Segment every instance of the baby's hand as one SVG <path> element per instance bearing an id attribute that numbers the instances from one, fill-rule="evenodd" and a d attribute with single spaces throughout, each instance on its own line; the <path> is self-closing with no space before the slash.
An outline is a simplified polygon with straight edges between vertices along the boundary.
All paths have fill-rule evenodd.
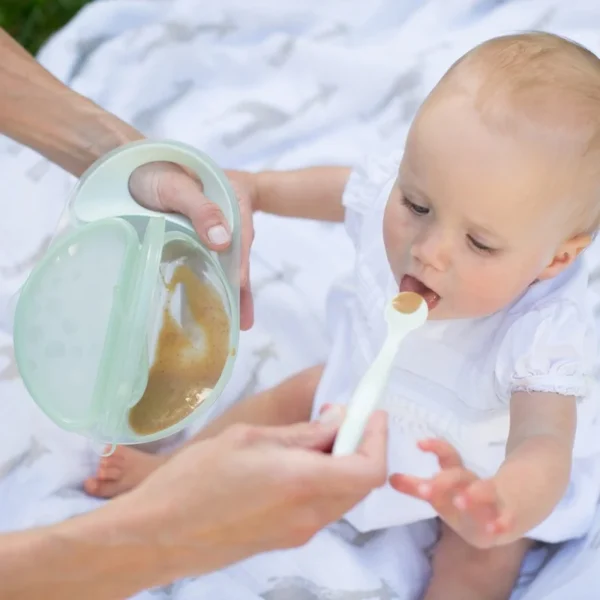
<path id="1" fill-rule="evenodd" d="M 506 509 L 499 496 L 494 479 L 481 479 L 475 474 L 465 468 L 459 454 L 453 446 L 444 440 L 438 439 L 430 439 L 419 442 L 420 450 L 434 453 L 438 458 L 441 471 L 431 479 L 427 479 L 398 474 L 391 475 L 390 484 L 398 491 L 429 502 L 445 522 L 469 543 L 476 547 L 487 548 L 496 545 L 500 536 L 510 533 L 514 520 L 512 512 Z"/>

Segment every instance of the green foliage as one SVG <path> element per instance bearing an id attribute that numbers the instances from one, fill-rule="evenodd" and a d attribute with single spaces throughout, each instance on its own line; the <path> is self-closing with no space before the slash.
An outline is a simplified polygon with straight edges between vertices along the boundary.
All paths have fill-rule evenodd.
<path id="1" fill-rule="evenodd" d="M 0 26 L 6 30 L 34 55 L 43 43 L 56 31 L 68 22 L 89 0 L 0 0 Z"/>

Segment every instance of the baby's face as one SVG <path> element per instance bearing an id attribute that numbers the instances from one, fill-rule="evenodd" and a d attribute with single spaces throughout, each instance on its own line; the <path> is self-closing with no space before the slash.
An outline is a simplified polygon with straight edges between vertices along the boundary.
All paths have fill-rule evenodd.
<path id="1" fill-rule="evenodd" d="M 384 219 L 384 239 L 389 262 L 400 290 L 422 292 L 430 307 L 432 319 L 470 318 L 492 314 L 510 304 L 544 273 L 565 240 L 568 215 L 566 198 L 573 197 L 576 178 L 572 168 L 567 168 L 531 142 L 518 141 L 488 130 L 476 111 L 461 97 L 447 99 L 425 109 L 417 118 L 410 131 L 398 178 L 389 198 Z"/>

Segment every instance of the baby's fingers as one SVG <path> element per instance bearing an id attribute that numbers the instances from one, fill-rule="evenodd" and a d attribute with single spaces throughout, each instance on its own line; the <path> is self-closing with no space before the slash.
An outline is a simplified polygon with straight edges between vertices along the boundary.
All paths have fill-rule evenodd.
<path id="1" fill-rule="evenodd" d="M 408 475 L 398 474 L 392 474 L 389 479 L 390 485 L 399 492 L 405 494 L 421 499 L 428 500 L 431 492 L 431 483 L 429 480 Z"/>
<path id="2" fill-rule="evenodd" d="M 453 446 L 445 440 L 438 438 L 433 438 L 420 441 L 418 445 L 420 449 L 426 452 L 431 452 L 437 456 L 439 464 L 442 469 L 447 469 L 460 467 L 464 466 L 462 460 L 459 454 Z"/>
<path id="3" fill-rule="evenodd" d="M 485 529 L 488 533 L 492 533 L 492 524 L 496 522 L 501 515 L 501 504 L 492 480 L 478 480 L 468 487 L 462 495 L 458 496 L 455 500 L 455 505 L 461 510 L 468 512 L 475 522 Z"/>
<path id="4" fill-rule="evenodd" d="M 498 536 L 510 533 L 514 529 L 515 525 L 515 520 L 513 515 L 506 510 L 502 510 L 500 516 L 494 521 L 488 524 L 486 527 L 489 534 Z"/>
<path id="5" fill-rule="evenodd" d="M 476 478 L 474 474 L 467 470 L 459 467 L 443 471 L 434 478 L 431 484 L 431 489 L 430 500 L 432 505 L 441 511 L 447 511 L 450 507 L 454 508 L 453 503 L 455 497 L 463 492 Z"/>

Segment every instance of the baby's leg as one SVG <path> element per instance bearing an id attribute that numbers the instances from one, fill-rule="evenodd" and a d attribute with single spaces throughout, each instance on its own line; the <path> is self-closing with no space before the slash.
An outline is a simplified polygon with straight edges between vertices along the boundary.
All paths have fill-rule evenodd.
<path id="1" fill-rule="evenodd" d="M 527 552 L 533 545 L 532 540 L 522 539 L 514 543 L 485 550 L 478 549 L 471 546 L 446 525 L 442 525 L 442 535 L 435 549 L 432 564 L 432 576 L 423 600 L 508 600 L 518 577 L 522 563 Z"/>
<path id="2" fill-rule="evenodd" d="M 323 366 L 319 365 L 301 372 L 285 380 L 277 386 L 250 397 L 233 406 L 230 410 L 209 424 L 188 443 L 212 437 L 230 425 L 236 423 L 244 423 L 258 425 L 286 425 L 309 420 L 315 392 L 322 373 Z M 101 459 L 96 475 L 85 482 L 84 487 L 88 494 L 99 497 L 108 498 L 121 494 L 135 487 L 170 457 L 152 454 L 126 446 L 119 446 L 111 456 Z"/>

